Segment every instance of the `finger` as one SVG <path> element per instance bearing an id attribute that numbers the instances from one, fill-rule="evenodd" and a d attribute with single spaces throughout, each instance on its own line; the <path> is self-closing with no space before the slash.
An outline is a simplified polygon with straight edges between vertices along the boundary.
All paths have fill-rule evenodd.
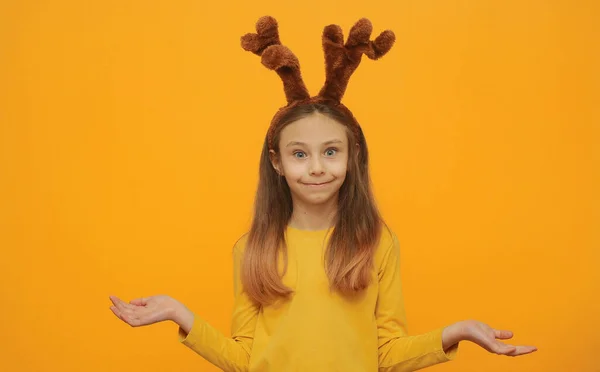
<path id="1" fill-rule="evenodd" d="M 123 311 L 134 310 L 135 308 L 135 306 L 127 303 L 120 299 L 115 296 L 110 296 L 110 298 L 114 305 L 119 309 Z"/>
<path id="2" fill-rule="evenodd" d="M 139 315 L 129 312 L 125 312 L 120 310 L 116 307 L 115 306 L 111 306 L 110 308 L 117 317 L 126 323 L 133 327 L 137 327 L 138 326 L 143 325 L 143 322 Z"/>
<path id="3" fill-rule="evenodd" d="M 116 296 L 113 295 L 109 296 L 109 298 L 113 304 L 115 304 L 116 307 L 118 303 L 122 303 L 123 301 L 119 298 Z"/>
<path id="4" fill-rule="evenodd" d="M 494 333 L 496 338 L 501 339 L 509 339 L 513 337 L 513 333 L 511 331 L 505 330 L 496 330 L 495 328 Z"/>
<path id="5" fill-rule="evenodd" d="M 125 303 L 117 297 L 115 296 L 111 296 L 109 297 L 114 306 L 118 309 L 122 311 L 125 311 L 127 308 Z"/>
<path id="6" fill-rule="evenodd" d="M 495 342 L 492 347 L 492 351 L 497 354 L 502 354 L 506 355 L 515 352 L 516 348 L 515 346 L 506 344 L 499 342 Z"/>
<path id="7" fill-rule="evenodd" d="M 127 317 L 115 306 L 111 306 L 110 309 L 114 314 L 116 316 L 123 321 L 127 323 L 128 323 Z"/>
<path id="8" fill-rule="evenodd" d="M 138 299 L 134 299 L 129 302 L 130 304 L 138 306 L 146 306 L 147 304 L 147 298 L 136 298 Z"/>
<path id="9" fill-rule="evenodd" d="M 114 313 L 113 314 L 119 318 L 120 318 L 120 313 L 118 309 L 114 306 L 110 306 L 110 310 Z"/>
<path id="10" fill-rule="evenodd" d="M 118 297 L 114 296 L 109 296 L 110 301 L 111 301 L 116 308 L 119 309 L 123 308 L 121 301 Z"/>
<path id="11" fill-rule="evenodd" d="M 513 356 L 517 356 L 529 354 L 534 352 L 537 351 L 537 347 L 533 346 L 516 346 L 514 351 L 506 355 Z"/>

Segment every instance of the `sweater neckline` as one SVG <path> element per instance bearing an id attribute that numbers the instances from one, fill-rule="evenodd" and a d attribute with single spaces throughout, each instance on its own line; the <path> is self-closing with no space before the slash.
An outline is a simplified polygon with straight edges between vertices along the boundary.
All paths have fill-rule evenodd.
<path id="1" fill-rule="evenodd" d="M 311 235 L 320 235 L 325 234 L 333 230 L 333 227 L 326 229 L 313 230 L 301 229 L 293 227 L 290 225 L 288 225 L 286 230 L 302 234 Z"/>

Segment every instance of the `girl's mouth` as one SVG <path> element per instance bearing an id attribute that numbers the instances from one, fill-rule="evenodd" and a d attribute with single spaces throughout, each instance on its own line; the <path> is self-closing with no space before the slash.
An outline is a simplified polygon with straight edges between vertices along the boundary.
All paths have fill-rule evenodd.
<path id="1" fill-rule="evenodd" d="M 304 185 L 311 187 L 318 187 L 327 185 L 333 181 L 327 181 L 329 182 L 315 183 L 304 183 Z"/>

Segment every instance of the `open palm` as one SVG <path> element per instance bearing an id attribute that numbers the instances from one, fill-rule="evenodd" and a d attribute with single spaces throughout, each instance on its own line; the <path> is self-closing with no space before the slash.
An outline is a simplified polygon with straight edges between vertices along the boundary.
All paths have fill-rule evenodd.
<path id="1" fill-rule="evenodd" d="M 475 343 L 490 352 L 503 355 L 512 356 L 517 356 L 531 353 L 537 350 L 537 348 L 533 346 L 517 346 L 504 343 L 498 340 L 506 340 L 513 337 L 513 333 L 510 331 L 494 329 L 482 322 L 471 320 L 463 323 L 463 330 L 467 340 Z"/>
<path id="2" fill-rule="evenodd" d="M 158 295 L 154 296 L 135 299 L 127 303 L 113 295 L 109 297 L 113 304 L 110 308 L 115 315 L 122 320 L 133 327 L 143 326 L 167 320 L 173 320 L 174 304 L 175 300 L 166 295 Z"/>

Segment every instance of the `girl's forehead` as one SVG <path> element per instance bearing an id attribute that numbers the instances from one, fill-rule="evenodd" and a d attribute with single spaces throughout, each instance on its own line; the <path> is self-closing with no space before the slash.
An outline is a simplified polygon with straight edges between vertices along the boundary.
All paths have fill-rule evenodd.
<path id="1" fill-rule="evenodd" d="M 336 139 L 345 142 L 347 141 L 346 129 L 344 125 L 335 120 L 323 115 L 311 115 L 289 124 L 281 131 L 280 138 L 283 145 L 283 141 L 296 141 L 308 143 L 320 143 Z"/>

